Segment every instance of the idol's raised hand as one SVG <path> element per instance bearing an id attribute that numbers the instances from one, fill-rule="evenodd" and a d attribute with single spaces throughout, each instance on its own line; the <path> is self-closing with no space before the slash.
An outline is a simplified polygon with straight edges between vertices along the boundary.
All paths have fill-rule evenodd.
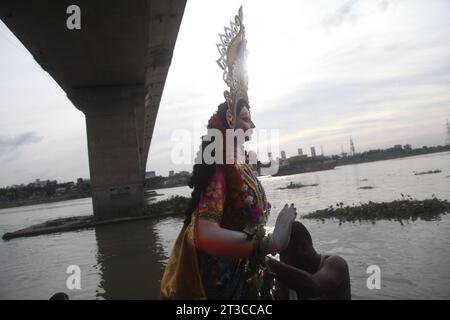
<path id="1" fill-rule="evenodd" d="M 287 248 L 290 239 L 292 226 L 297 214 L 294 204 L 289 205 L 285 204 L 284 208 L 280 212 L 278 215 L 273 233 L 268 235 L 268 252 L 274 255 L 283 251 Z"/>

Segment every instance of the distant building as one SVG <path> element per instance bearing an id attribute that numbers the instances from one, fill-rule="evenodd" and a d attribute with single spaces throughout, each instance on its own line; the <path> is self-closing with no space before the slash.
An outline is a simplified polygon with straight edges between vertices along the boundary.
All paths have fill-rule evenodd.
<path id="1" fill-rule="evenodd" d="M 156 172 L 154 171 L 148 171 L 146 172 L 145 173 L 145 179 L 148 179 L 156 176 Z"/>
<path id="2" fill-rule="evenodd" d="M 192 175 L 187 171 L 181 171 L 176 174 L 178 177 L 189 177 Z"/>
<path id="3" fill-rule="evenodd" d="M 394 144 L 394 149 L 398 150 L 402 150 L 402 146 L 400 144 L 396 144 L 395 146 Z"/>
<path id="4" fill-rule="evenodd" d="M 282 161 L 286 160 L 286 153 L 283 149 L 283 151 L 281 151 L 281 160 L 284 160 Z"/>
<path id="5" fill-rule="evenodd" d="M 41 187 L 41 188 L 46 186 L 47 184 L 48 179 L 47 181 L 41 181 L 40 179 L 36 179 L 35 182 L 35 186 L 37 187 Z"/>
<path id="6" fill-rule="evenodd" d="M 169 177 L 173 177 L 174 175 L 174 170 L 170 170 L 169 173 Z"/>
<path id="7" fill-rule="evenodd" d="M 316 157 L 316 151 L 314 146 L 312 147 L 311 148 L 311 157 Z"/>
<path id="8" fill-rule="evenodd" d="M 303 153 L 302 148 L 298 148 L 298 155 L 303 155 Z"/>
<path id="9" fill-rule="evenodd" d="M 272 161 L 272 152 L 268 152 L 268 155 L 269 161 Z"/>
<path id="10" fill-rule="evenodd" d="M 90 190 L 90 179 L 88 179 L 78 178 L 77 181 L 76 185 L 76 189 L 79 191 L 86 191 Z"/>
<path id="11" fill-rule="evenodd" d="M 191 175 L 188 171 L 181 171 L 177 173 L 173 173 L 168 177 L 162 179 L 166 179 L 161 184 L 165 187 L 175 187 L 180 186 L 187 185 L 190 179 Z"/>

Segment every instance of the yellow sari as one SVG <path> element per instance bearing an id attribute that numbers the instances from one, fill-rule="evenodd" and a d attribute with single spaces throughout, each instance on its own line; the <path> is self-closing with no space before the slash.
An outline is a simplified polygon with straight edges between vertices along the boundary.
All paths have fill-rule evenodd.
<path id="1" fill-rule="evenodd" d="M 195 243 L 195 232 L 197 220 L 197 214 L 193 214 L 192 219 L 189 225 L 184 225 L 176 241 L 171 255 L 166 266 L 161 283 L 160 295 L 162 299 L 206 299 L 206 294 L 204 293 L 198 261 L 197 250 Z"/>

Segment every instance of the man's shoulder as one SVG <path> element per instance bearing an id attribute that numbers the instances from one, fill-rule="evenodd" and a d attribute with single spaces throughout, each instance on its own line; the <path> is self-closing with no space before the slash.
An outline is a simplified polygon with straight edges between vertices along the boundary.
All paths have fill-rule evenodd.
<path id="1" fill-rule="evenodd" d="M 336 255 L 329 255 L 324 262 L 322 267 L 313 277 L 319 282 L 322 287 L 322 291 L 329 297 L 334 297 L 340 293 L 335 290 L 341 290 L 343 283 L 348 283 L 349 279 L 348 265 L 344 258 Z"/>
<path id="2" fill-rule="evenodd" d="M 345 259 L 340 256 L 336 255 L 331 255 L 325 260 L 324 265 L 324 267 L 331 268 L 335 268 L 343 271 L 348 269 L 348 265 Z"/>

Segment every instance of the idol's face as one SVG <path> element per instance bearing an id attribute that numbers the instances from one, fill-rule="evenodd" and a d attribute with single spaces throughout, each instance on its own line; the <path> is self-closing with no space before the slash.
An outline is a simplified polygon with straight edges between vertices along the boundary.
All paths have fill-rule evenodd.
<path id="1" fill-rule="evenodd" d="M 239 113 L 236 125 L 236 129 L 241 129 L 245 132 L 252 129 L 252 124 L 250 111 L 249 111 L 248 107 L 244 106 Z M 251 134 L 251 130 L 249 133 Z"/>

